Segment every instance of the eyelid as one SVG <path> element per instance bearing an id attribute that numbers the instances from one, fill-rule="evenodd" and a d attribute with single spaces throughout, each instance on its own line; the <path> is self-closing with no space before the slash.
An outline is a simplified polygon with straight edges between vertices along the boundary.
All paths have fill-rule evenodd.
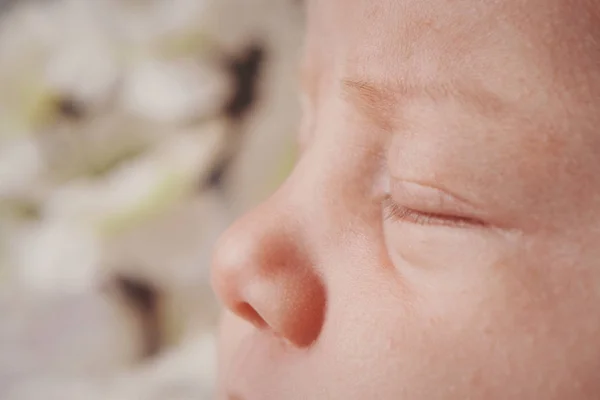
<path id="1" fill-rule="evenodd" d="M 483 211 L 478 207 L 464 199 L 448 192 L 443 189 L 411 181 L 391 179 L 388 192 L 389 196 L 399 203 L 409 208 L 420 210 L 425 213 L 440 214 L 446 214 L 476 219 L 485 217 Z"/>
<path id="2" fill-rule="evenodd" d="M 386 220 L 389 219 L 408 222 L 419 225 L 445 226 L 462 228 L 475 227 L 481 227 L 488 225 L 483 221 L 468 217 L 464 217 L 455 215 L 426 212 L 409 208 L 395 202 L 390 196 L 386 196 L 382 204 Z"/>
<path id="3" fill-rule="evenodd" d="M 497 227 L 482 209 L 462 198 L 452 194 L 443 189 L 411 181 L 396 179 L 390 179 L 386 183 L 384 192 L 385 196 L 383 204 L 387 215 L 403 221 L 418 223 L 422 225 L 439 225 L 463 227 Z"/>

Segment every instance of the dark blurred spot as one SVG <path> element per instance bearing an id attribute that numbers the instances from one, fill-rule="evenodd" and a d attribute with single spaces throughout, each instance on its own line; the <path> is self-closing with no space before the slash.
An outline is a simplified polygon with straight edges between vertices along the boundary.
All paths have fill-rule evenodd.
<path id="1" fill-rule="evenodd" d="M 208 188 L 219 188 L 223 184 L 224 178 L 229 167 L 231 163 L 231 157 L 222 157 L 216 162 L 211 171 L 209 175 L 202 185 L 201 190 Z"/>
<path id="2" fill-rule="evenodd" d="M 10 11 L 11 8 L 19 2 L 19 0 L 0 0 L 0 14 Z"/>
<path id="3" fill-rule="evenodd" d="M 234 89 L 232 97 L 227 103 L 224 110 L 229 118 L 238 120 L 244 117 L 247 112 L 249 111 L 256 100 L 257 94 L 258 83 L 265 57 L 265 51 L 263 47 L 256 44 L 252 44 L 240 56 L 232 59 L 227 62 L 227 67 L 232 77 L 234 84 Z"/>
<path id="4" fill-rule="evenodd" d="M 15 202 L 12 206 L 15 213 L 18 217 L 24 220 L 29 221 L 36 221 L 42 219 L 42 209 L 41 205 L 32 201 L 24 200 L 19 202 Z"/>
<path id="5" fill-rule="evenodd" d="M 70 97 L 65 96 L 58 99 L 56 104 L 56 108 L 59 115 L 65 118 L 72 120 L 78 120 L 84 117 L 84 107 L 81 103 Z"/>
<path id="6" fill-rule="evenodd" d="M 0 15 L 2 15 L 2 13 L 9 12 L 16 6 L 29 3 L 45 3 L 56 2 L 59 0 L 0 0 Z"/>
<path id="7" fill-rule="evenodd" d="M 141 329 L 143 341 L 141 358 L 146 358 L 154 356 L 161 350 L 163 338 L 161 333 L 159 304 L 161 296 L 158 290 L 151 285 L 138 279 L 125 276 L 117 276 L 115 281 L 118 292 L 124 297 L 125 301 L 139 317 L 141 325 Z"/>
<path id="8" fill-rule="evenodd" d="M 226 102 L 224 110 L 227 117 L 234 123 L 228 137 L 227 149 L 220 155 L 214 164 L 208 176 L 200 183 L 199 187 L 202 191 L 209 188 L 215 188 L 220 189 L 238 151 L 240 143 L 239 125 L 252 109 L 258 97 L 259 85 L 265 57 L 265 49 L 257 44 L 251 44 L 241 54 L 226 61 L 226 68 L 230 74 L 234 88 L 230 99 Z"/>

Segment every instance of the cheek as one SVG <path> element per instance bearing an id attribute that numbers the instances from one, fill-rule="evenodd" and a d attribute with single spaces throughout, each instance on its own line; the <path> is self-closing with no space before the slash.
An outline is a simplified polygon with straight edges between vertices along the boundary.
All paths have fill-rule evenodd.
<path id="1" fill-rule="evenodd" d="M 331 367 L 322 375 L 340 384 L 340 398 L 354 399 L 365 398 L 457 399 L 476 398 L 495 400 L 511 398 L 552 398 L 552 390 L 561 391 L 568 387 L 568 377 L 562 365 L 579 357 L 555 350 L 565 344 L 564 338 L 549 333 L 557 327 L 537 312 L 517 309 L 527 304 L 517 300 L 507 299 L 501 288 L 486 287 L 482 278 L 480 287 L 470 286 L 474 279 L 459 291 L 439 284 L 436 288 L 412 285 L 407 291 L 393 287 L 387 282 L 380 282 L 374 291 L 371 286 L 356 286 L 344 296 L 333 296 L 336 300 L 331 305 L 329 323 L 322 342 L 316 352 L 321 358 L 318 364 Z"/>
<path id="2" fill-rule="evenodd" d="M 485 337 L 481 341 L 481 326 L 468 317 L 474 313 L 466 299 L 454 302 L 450 296 L 440 303 L 425 297 L 419 287 L 404 288 L 396 287 L 389 281 L 382 281 L 375 284 L 354 284 L 352 290 L 332 297 L 328 325 L 317 353 L 325 359 L 319 365 L 332 364 L 331 368 L 344 391 L 339 397 L 348 399 L 371 398 L 393 399 L 400 398 L 430 399 L 457 398 L 487 398 L 483 397 L 472 397 L 470 380 L 478 367 L 487 363 L 494 338 Z M 459 392 L 458 396 L 446 396 L 453 384 Z M 336 364 L 336 359 L 344 362 Z"/>
<path id="3" fill-rule="evenodd" d="M 483 398 L 496 400 L 511 398 L 576 398 L 570 384 L 572 378 L 585 383 L 589 376 L 572 377 L 568 369 L 585 361 L 585 343 L 593 344 L 597 325 L 576 325 L 586 319 L 574 315 L 573 310 L 585 309 L 582 296 L 568 291 L 569 287 L 558 283 L 550 271 L 559 267 L 542 261 L 543 247 L 532 253 L 531 247 L 496 238 L 455 237 L 419 234 L 407 230 L 389 251 L 395 257 L 396 270 L 388 270 L 366 260 L 357 264 L 357 258 L 345 258 L 336 264 L 344 266 L 336 277 L 331 271 L 332 284 L 327 323 L 320 346 L 314 354 L 322 356 L 319 365 L 332 366 L 326 375 L 343 384 L 345 398 L 421 398 L 434 399 Z M 394 252 L 403 252 L 407 259 L 420 257 L 420 263 L 410 263 Z M 573 342 L 572 330 L 579 332 L 577 338 L 583 345 Z M 567 306 L 561 305 L 561 298 L 574 300 Z"/>

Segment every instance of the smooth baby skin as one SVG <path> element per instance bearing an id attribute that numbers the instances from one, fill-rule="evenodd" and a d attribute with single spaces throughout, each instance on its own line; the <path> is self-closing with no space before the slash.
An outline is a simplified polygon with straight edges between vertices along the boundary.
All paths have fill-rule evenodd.
<path id="1" fill-rule="evenodd" d="M 300 136 L 303 153 L 292 175 L 270 199 L 238 221 L 221 239 L 214 260 L 213 286 L 231 313 L 223 320 L 220 398 L 255 400 L 283 399 L 544 400 L 600 399 L 600 4 L 592 1 L 534 0 L 481 1 L 477 0 L 313 0 L 308 2 L 308 29 L 302 87 L 306 109 Z"/>

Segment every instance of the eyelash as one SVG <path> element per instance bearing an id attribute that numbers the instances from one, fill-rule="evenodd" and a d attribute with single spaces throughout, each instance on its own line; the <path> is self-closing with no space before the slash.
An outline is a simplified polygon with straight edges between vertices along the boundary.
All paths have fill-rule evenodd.
<path id="1" fill-rule="evenodd" d="M 390 220 L 410 223 L 418 225 L 441 226 L 465 228 L 474 227 L 480 227 L 486 225 L 481 221 L 473 218 L 435 213 L 425 212 L 409 208 L 401 205 L 394 201 L 390 196 L 386 196 L 382 202 L 382 206 L 384 213 L 384 220 Z"/>

